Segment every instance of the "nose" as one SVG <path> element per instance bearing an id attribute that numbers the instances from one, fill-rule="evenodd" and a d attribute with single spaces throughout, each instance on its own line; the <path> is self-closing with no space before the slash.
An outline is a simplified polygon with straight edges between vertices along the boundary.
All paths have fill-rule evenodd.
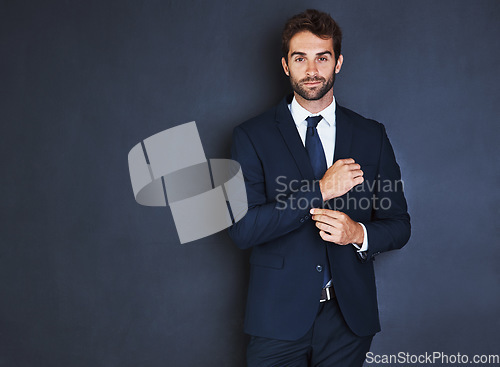
<path id="1" fill-rule="evenodd" d="M 309 77 L 316 76 L 318 72 L 317 67 L 315 60 L 308 60 L 307 65 L 306 71 L 306 75 Z"/>

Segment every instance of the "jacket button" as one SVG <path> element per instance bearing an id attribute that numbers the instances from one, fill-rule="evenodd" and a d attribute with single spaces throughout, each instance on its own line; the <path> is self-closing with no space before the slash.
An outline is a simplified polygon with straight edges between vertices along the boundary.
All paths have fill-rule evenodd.
<path id="1" fill-rule="evenodd" d="M 316 268 L 316 269 L 318 272 L 322 272 L 323 268 L 321 265 L 317 265 Z"/>
<path id="2" fill-rule="evenodd" d="M 300 222 L 303 223 L 304 221 L 303 217 L 302 219 L 301 217 Z"/>

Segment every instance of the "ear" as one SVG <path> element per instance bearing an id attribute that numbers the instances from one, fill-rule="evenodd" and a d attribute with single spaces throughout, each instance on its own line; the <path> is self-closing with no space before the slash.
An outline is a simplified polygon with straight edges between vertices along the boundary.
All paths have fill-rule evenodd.
<path id="1" fill-rule="evenodd" d="M 335 67 L 335 73 L 337 74 L 339 73 L 343 63 L 343 56 L 341 53 L 338 58 L 337 63 Z"/>
<path id="2" fill-rule="evenodd" d="M 287 64 L 286 59 L 283 57 L 282 56 L 281 63 L 282 61 L 282 66 L 284 71 L 287 76 L 290 76 L 289 72 L 289 68 Z"/>

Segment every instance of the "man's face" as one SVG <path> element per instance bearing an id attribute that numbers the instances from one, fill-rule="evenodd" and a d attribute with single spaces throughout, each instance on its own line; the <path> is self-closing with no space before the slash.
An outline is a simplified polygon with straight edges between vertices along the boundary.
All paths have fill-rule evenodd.
<path id="1" fill-rule="evenodd" d="M 282 63 L 285 73 L 289 76 L 292 87 L 296 94 L 309 101 L 318 100 L 323 99 L 328 92 L 328 97 L 333 94 L 332 88 L 335 80 L 335 74 L 339 72 L 343 61 L 341 54 L 336 65 L 335 61 L 335 57 L 333 49 L 333 43 L 331 38 L 325 39 L 320 38 L 308 31 L 304 31 L 294 35 L 290 41 L 288 57 L 288 64 L 283 57 Z"/>

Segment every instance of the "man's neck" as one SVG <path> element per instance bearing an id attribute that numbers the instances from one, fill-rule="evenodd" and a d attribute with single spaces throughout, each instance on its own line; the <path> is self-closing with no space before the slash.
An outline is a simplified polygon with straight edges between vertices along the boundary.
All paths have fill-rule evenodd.
<path id="1" fill-rule="evenodd" d="M 322 98 L 318 100 L 307 100 L 302 97 L 295 92 L 294 93 L 295 98 L 300 105 L 309 112 L 313 114 L 317 113 L 323 110 L 330 105 L 333 101 L 333 87 Z"/>

